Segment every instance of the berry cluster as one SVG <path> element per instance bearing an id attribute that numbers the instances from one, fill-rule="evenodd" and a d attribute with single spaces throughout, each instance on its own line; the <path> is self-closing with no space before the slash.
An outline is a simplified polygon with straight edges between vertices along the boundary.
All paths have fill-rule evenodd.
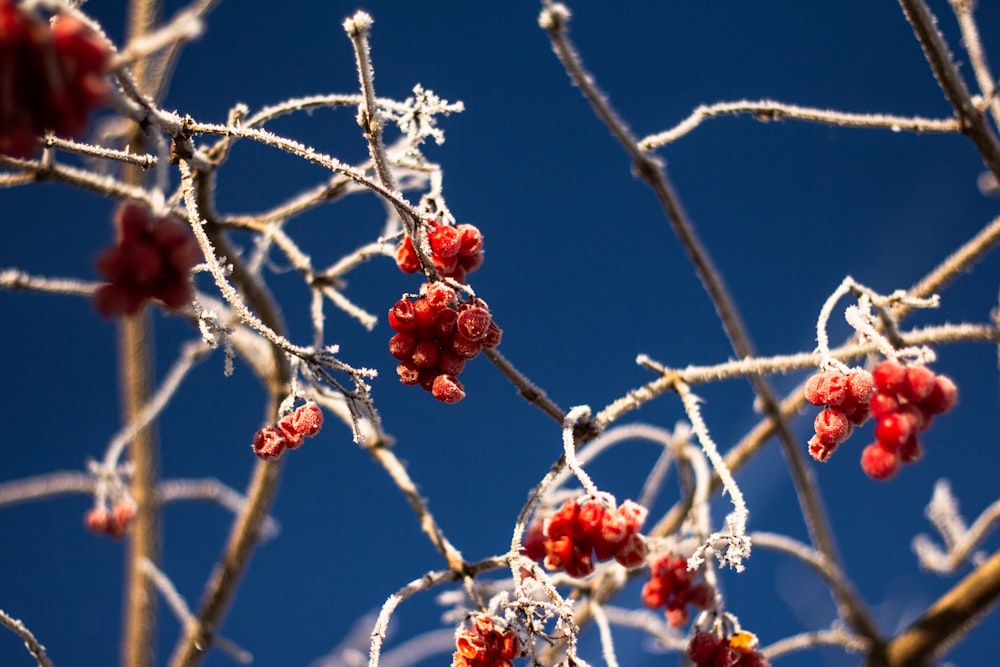
<path id="1" fill-rule="evenodd" d="M 694 583 L 696 573 L 688 571 L 686 559 L 667 554 L 650 561 L 651 578 L 644 586 L 641 593 L 643 602 L 649 608 L 657 608 L 664 607 L 668 623 L 675 628 L 683 627 L 689 620 L 688 604 L 699 610 L 707 609 L 712 601 L 712 593 L 710 587 L 703 582 Z"/>
<path id="2" fill-rule="evenodd" d="M 697 667 L 769 667 L 770 663 L 764 655 L 756 650 L 757 639 L 754 634 L 747 632 L 737 632 L 727 639 L 723 639 L 710 632 L 697 632 L 691 640 L 688 646 L 688 655 Z"/>
<path id="3" fill-rule="evenodd" d="M 817 460 L 823 462 L 827 461 L 838 445 L 846 440 L 850 435 L 854 426 L 863 424 L 870 415 L 869 403 L 875 391 L 875 385 L 871 374 L 864 370 L 856 369 L 847 374 L 834 370 L 821 371 L 811 376 L 806 382 L 804 392 L 807 400 L 815 406 L 827 406 L 816 417 L 814 423 L 815 435 L 808 441 L 809 453 Z"/>
<path id="4" fill-rule="evenodd" d="M 432 229 L 428 234 L 428 239 L 432 252 L 431 260 L 439 276 L 443 278 L 451 278 L 460 283 L 465 283 L 466 274 L 477 270 L 483 262 L 483 236 L 476 226 L 469 224 L 461 224 L 454 227 L 441 224 L 431 220 L 430 225 Z M 422 268 L 411 238 L 407 236 L 396 249 L 396 263 L 404 273 L 418 273 Z"/>
<path id="5" fill-rule="evenodd" d="M 419 385 L 443 402 L 449 404 L 456 403 L 465 397 L 464 387 L 457 378 L 464 368 L 466 360 L 476 357 L 482 349 L 495 347 L 501 342 L 502 332 L 493 320 L 486 303 L 478 299 L 458 303 L 455 290 L 441 281 L 424 285 L 421 296 L 413 301 L 406 298 L 398 300 L 388 314 L 389 325 L 397 332 L 389 341 L 389 352 L 399 361 L 396 370 L 402 384 Z"/>
<path id="6" fill-rule="evenodd" d="M 524 554 L 535 561 L 544 559 L 544 566 L 550 570 L 564 569 L 571 577 L 584 577 L 594 571 L 594 559 L 601 561 L 614 557 L 623 566 L 631 568 L 644 564 L 647 554 L 645 542 L 639 531 L 647 516 L 647 509 L 628 499 L 616 509 L 606 506 L 599 500 L 589 498 L 582 503 L 569 499 L 540 525 L 536 524 L 530 529 L 524 543 Z"/>
<path id="7" fill-rule="evenodd" d="M 102 534 L 107 535 L 115 539 L 119 539 L 125 535 L 135 517 L 137 509 L 135 503 L 129 500 L 122 500 L 115 503 L 111 509 L 102 506 L 93 508 L 85 514 L 84 521 L 88 530 L 95 534 Z"/>
<path id="8" fill-rule="evenodd" d="M 934 416 L 950 411 L 957 402 L 957 389 L 953 381 L 946 376 L 936 374 L 924 366 L 905 367 L 894 361 L 886 360 L 874 368 L 873 377 L 877 390 L 871 398 L 871 411 L 876 420 L 874 435 L 877 440 L 863 450 L 861 460 L 862 469 L 873 479 L 883 480 L 892 477 L 902 464 L 916 461 L 923 455 L 918 435 L 930 426 Z"/>
<path id="9" fill-rule="evenodd" d="M 321 410 L 315 403 L 310 402 L 298 407 L 295 411 L 284 416 L 275 425 L 263 427 L 255 434 L 252 445 L 253 452 L 261 459 L 269 459 L 278 457 L 285 449 L 297 449 L 302 443 L 304 437 L 312 437 L 318 434 L 323 424 L 323 414 Z"/>
<path id="10" fill-rule="evenodd" d="M 104 39 L 71 15 L 58 14 L 51 25 L 29 9 L 8 0 L 0 0 L 0 153 L 16 157 L 27 157 L 36 151 L 39 145 L 38 136 L 48 131 L 67 136 L 77 135 L 85 128 L 90 111 L 103 101 L 108 91 L 108 83 L 105 74 L 112 48 Z"/>
<path id="11" fill-rule="evenodd" d="M 159 299 L 167 308 L 178 309 L 189 303 L 194 298 L 190 275 L 192 268 L 201 256 L 201 249 L 184 224 L 170 216 L 156 217 L 144 203 L 129 201 L 120 206 L 116 214 L 117 240 L 116 245 L 100 254 L 96 261 L 96 269 L 109 283 L 99 287 L 95 294 L 95 307 L 103 316 L 131 315 L 139 311 L 147 299 Z"/>
<path id="12" fill-rule="evenodd" d="M 471 620 L 468 628 L 462 631 L 456 639 L 456 650 L 453 656 L 452 667 L 512 667 L 512 660 L 520 655 L 521 649 L 520 640 L 512 629 L 502 631 L 497 628 L 494 620 L 487 616 L 479 615 Z"/>

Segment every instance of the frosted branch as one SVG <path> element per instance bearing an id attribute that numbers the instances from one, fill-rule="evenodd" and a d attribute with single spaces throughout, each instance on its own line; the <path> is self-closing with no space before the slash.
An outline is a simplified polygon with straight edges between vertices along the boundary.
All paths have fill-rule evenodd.
<path id="1" fill-rule="evenodd" d="M 12 617 L 4 611 L 0 609 L 0 623 L 19 636 L 24 642 L 25 646 L 28 651 L 35 659 L 40 667 L 52 667 L 52 664 L 46 653 L 44 646 L 42 646 L 31 632 L 21 621 Z"/>
<path id="2" fill-rule="evenodd" d="M 965 562 L 971 560 L 976 567 L 980 566 L 987 556 L 984 552 L 973 552 L 986 538 L 1000 520 L 1000 500 L 996 501 L 984 510 L 969 528 L 960 514 L 957 501 L 951 493 L 950 485 L 947 480 L 941 479 L 936 484 L 932 498 L 925 511 L 926 516 L 938 532 L 944 544 L 943 550 L 932 542 L 931 538 L 925 535 L 919 535 L 914 538 L 912 546 L 921 567 L 938 574 L 949 574 L 955 571 Z"/>
<path id="3" fill-rule="evenodd" d="M 883 114 L 859 113 L 799 106 L 766 99 L 753 101 L 749 100 L 730 101 L 698 106 L 689 116 L 671 129 L 645 137 L 638 142 L 641 150 L 652 150 L 673 142 L 690 133 L 704 122 L 718 117 L 748 114 L 761 123 L 788 119 L 851 128 L 889 129 L 893 132 L 909 131 L 919 133 L 956 133 L 961 131 L 961 124 L 955 119 L 934 119 Z"/>

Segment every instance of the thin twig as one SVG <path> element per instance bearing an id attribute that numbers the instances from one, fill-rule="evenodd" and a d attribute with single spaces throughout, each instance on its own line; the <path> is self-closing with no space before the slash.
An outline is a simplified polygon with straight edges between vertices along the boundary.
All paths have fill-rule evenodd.
<path id="1" fill-rule="evenodd" d="M 52 663 L 46 653 L 45 649 L 23 623 L 19 620 L 12 617 L 0 608 L 0 624 L 6 627 L 19 636 L 23 640 L 28 651 L 35 659 L 40 667 L 52 667 Z"/>
<path id="2" fill-rule="evenodd" d="M 743 100 L 717 103 L 709 105 L 699 105 L 687 118 L 668 130 L 645 137 L 638 142 L 638 147 L 646 152 L 664 146 L 688 134 L 707 120 L 730 115 L 750 114 L 756 121 L 767 122 L 788 119 L 852 128 L 888 129 L 894 132 L 907 131 L 922 133 L 958 133 L 962 128 L 956 119 L 934 119 L 883 114 L 857 113 L 801 106 L 765 99 L 755 101 Z"/>

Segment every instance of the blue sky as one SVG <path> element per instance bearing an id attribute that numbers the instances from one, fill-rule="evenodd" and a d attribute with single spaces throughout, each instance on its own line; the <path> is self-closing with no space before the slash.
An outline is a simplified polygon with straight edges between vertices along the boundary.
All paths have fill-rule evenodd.
<path id="1" fill-rule="evenodd" d="M 467 109 L 441 122 L 448 141 L 425 152 L 444 169 L 448 207 L 485 232 L 486 262 L 472 282 L 506 332 L 500 351 L 562 406 L 602 406 L 652 377 L 633 362 L 643 352 L 671 367 L 720 363 L 733 355 L 710 304 L 650 191 L 630 173 L 630 162 L 571 85 L 537 24 L 538 4 L 375 0 L 362 6 L 373 15 L 372 53 L 378 94 L 403 99 L 417 82 Z M 698 232 L 724 275 L 761 355 L 812 351 L 819 307 L 847 274 L 883 293 L 910 286 L 997 214 L 999 202 L 977 192 L 981 159 L 962 137 L 841 129 L 809 124 L 727 118 L 711 121 L 659 153 Z M 951 114 L 910 28 L 894 3 L 586 2 L 572 2 L 571 35 L 592 73 L 638 136 L 672 127 L 700 103 L 767 98 L 808 106 L 935 117 Z M 356 621 L 408 581 L 442 565 L 400 494 L 344 428 L 331 419 L 321 435 L 289 455 L 274 512 L 283 527 L 279 538 L 259 548 L 221 631 L 265 665 L 308 665 L 338 644 Z M 396 449 L 448 536 L 470 561 L 503 552 L 525 495 L 561 453 L 559 426 L 524 401 L 485 358 L 473 361 L 462 375 L 469 397 L 450 407 L 395 381 L 385 322 L 369 334 L 347 317 L 331 312 L 326 328 L 347 361 L 380 370 L 372 389 Z M 968 519 L 996 500 L 994 434 L 999 404 L 995 349 L 979 344 L 941 347 L 935 368 L 957 379 L 962 403 L 926 433 L 927 458 L 885 485 L 867 479 L 856 462 L 872 426 L 865 426 L 827 465 L 814 466 L 848 572 L 886 634 L 902 627 L 958 579 L 920 573 L 908 543 L 929 527 L 922 515 L 936 479 L 948 477 Z M 79 298 L 0 292 L 5 321 L 0 357 L 8 379 L 0 393 L 7 427 L 3 480 L 81 468 L 87 458 L 99 458 L 118 425 L 114 327 Z M 207 19 L 205 35 L 186 49 L 163 106 L 208 122 L 222 122 L 236 101 L 257 109 L 294 96 L 358 90 L 353 55 L 340 25 L 359 6 L 334 0 L 302 6 L 251 1 L 222 3 Z M 109 664 L 118 659 L 123 544 L 89 535 L 80 524 L 90 500 L 77 496 L 5 508 L 0 515 L 7 546 L 0 553 L 0 606 L 34 630 L 57 665 Z M 243 363 L 229 379 L 216 355 L 196 369 L 160 423 L 164 477 L 215 477 L 242 489 L 254 462 L 247 446 L 264 413 L 264 395 Z M 113 203 L 56 183 L 0 191 L 7 236 L 0 263 L 34 273 L 94 279 L 93 257 L 109 243 Z M 742 575 L 723 575 L 728 608 L 766 644 L 833 620 L 833 605 L 803 566 L 759 549 Z M 228 530 L 230 516 L 214 506 L 187 503 L 166 508 L 163 567 L 189 602 L 197 601 Z M 217 184 L 221 212 L 260 211 L 326 176 L 257 146 L 238 145 Z M 384 221 L 383 205 L 367 196 L 320 208 L 287 227 L 324 263 L 379 235 Z M 750 504 L 751 528 L 807 537 L 775 443 L 737 476 Z M 990 255 L 942 294 L 942 307 L 912 319 L 915 324 L 988 320 L 996 304 L 1000 262 Z M 283 119 L 273 129 L 350 162 L 367 153 L 351 110 L 335 110 Z M 745 380 L 697 387 L 712 436 L 725 450 L 758 421 Z M 622 498 L 637 496 L 656 449 L 642 443 L 612 451 L 588 469 L 598 484 Z M 377 314 L 418 284 L 385 259 L 352 273 L 346 294 Z M 307 341 L 306 293 L 279 261 L 273 281 L 293 337 Z M 442 627 L 432 593 L 401 606 L 396 640 Z M 184 321 L 157 314 L 157 369 L 167 370 L 181 342 L 197 335 Z M 956 665 L 978 664 L 1000 627 L 990 616 L 947 657 Z M 685 416 L 677 396 L 665 395 L 624 419 L 669 428 Z M 624 633 L 619 645 L 623 665 L 674 663 Z M 1000 61 L 1000 8 L 984 2 L 978 13 L 984 43 Z M 792 655 L 779 665 L 853 665 L 857 658 L 825 651 Z M 946 2 L 933 5 L 965 75 L 972 76 Z M 121 41 L 120 4 L 93 0 L 85 6 Z M 32 664 L 19 640 L 0 636 L 0 665 Z M 165 663 L 178 633 L 178 622 L 162 608 L 159 655 Z M 809 410 L 793 424 L 805 447 L 813 414 Z M 601 664 L 592 628 L 583 643 L 592 664 Z M 800 372 L 772 379 L 785 392 L 806 376 Z M 627 590 L 620 604 L 636 604 L 637 590 Z M 838 341 L 848 330 L 838 322 L 830 336 Z M 231 663 L 217 651 L 205 664 Z"/>

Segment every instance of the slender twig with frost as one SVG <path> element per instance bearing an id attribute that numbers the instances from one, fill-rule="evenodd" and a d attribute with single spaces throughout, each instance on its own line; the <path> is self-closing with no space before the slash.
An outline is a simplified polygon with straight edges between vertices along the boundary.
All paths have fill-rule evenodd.
<path id="1" fill-rule="evenodd" d="M 766 99 L 755 101 L 743 100 L 698 106 L 689 116 L 671 129 L 645 137 L 637 143 L 642 150 L 652 150 L 673 142 L 691 132 L 705 121 L 722 116 L 748 114 L 760 122 L 768 122 L 789 119 L 835 126 L 858 128 L 888 129 L 894 132 L 907 131 L 919 133 L 958 133 L 962 128 L 956 119 L 934 119 L 883 114 L 856 113 L 800 106 Z"/>
<path id="2" fill-rule="evenodd" d="M 35 659 L 40 667 L 52 667 L 52 663 L 46 653 L 44 646 L 42 646 L 31 632 L 20 620 L 14 618 L 0 608 L 0 624 L 6 627 L 16 634 L 23 640 L 28 651 Z"/>

